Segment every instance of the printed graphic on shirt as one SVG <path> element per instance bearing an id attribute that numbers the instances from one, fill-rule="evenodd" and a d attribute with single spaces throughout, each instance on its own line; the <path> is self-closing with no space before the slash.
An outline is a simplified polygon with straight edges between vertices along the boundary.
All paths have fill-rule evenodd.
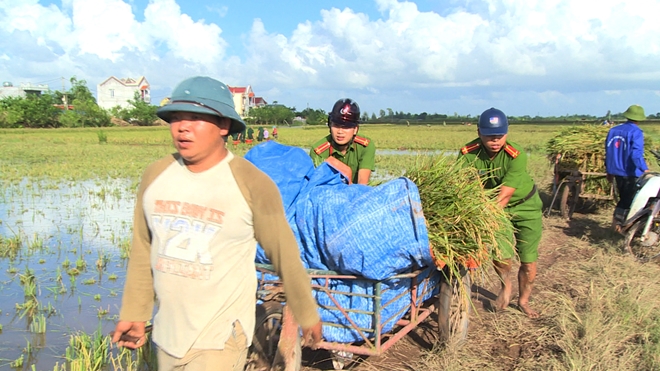
<path id="1" fill-rule="evenodd" d="M 614 145 L 616 149 L 620 148 L 623 144 L 623 149 L 627 148 L 626 147 L 626 141 L 624 137 L 620 136 L 613 136 L 608 143 L 607 146 L 610 147 L 614 141 Z"/>
<path id="2" fill-rule="evenodd" d="M 175 201 L 156 200 L 152 217 L 153 231 L 153 243 L 157 247 L 158 257 L 155 269 L 162 272 L 200 280 L 208 280 L 213 266 L 212 256 L 209 250 L 210 243 L 222 228 L 224 212 L 198 205 Z"/>

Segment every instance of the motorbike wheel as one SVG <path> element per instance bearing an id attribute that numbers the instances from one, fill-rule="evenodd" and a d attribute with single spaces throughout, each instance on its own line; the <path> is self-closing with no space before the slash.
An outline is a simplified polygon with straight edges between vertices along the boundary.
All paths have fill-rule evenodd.
<path id="1" fill-rule="evenodd" d="M 444 343 L 451 342 L 456 342 L 459 344 L 467 340 L 469 318 L 472 306 L 470 297 L 471 289 L 471 278 L 469 272 L 464 271 L 461 277 L 453 277 L 449 280 L 445 279 L 441 280 L 438 308 L 439 341 Z"/>
<path id="2" fill-rule="evenodd" d="M 643 243 L 640 238 L 647 220 L 646 218 L 642 218 L 634 223 L 626 233 L 624 240 L 623 251 L 626 253 L 631 254 L 641 261 L 647 261 L 655 258 L 660 254 L 660 250 L 658 247 L 658 227 L 654 226 L 649 233 L 646 240 Z"/>
<path id="3" fill-rule="evenodd" d="M 280 303 L 273 301 L 267 301 L 257 306 L 256 311 L 255 334 L 254 332 L 253 340 L 248 352 L 245 371 L 278 371 L 286 369 L 282 358 L 278 353 L 278 347 L 283 318 L 283 308 Z M 295 359 L 294 364 L 295 370 L 300 370 L 302 359 L 301 340 L 299 336 L 294 348 Z"/>

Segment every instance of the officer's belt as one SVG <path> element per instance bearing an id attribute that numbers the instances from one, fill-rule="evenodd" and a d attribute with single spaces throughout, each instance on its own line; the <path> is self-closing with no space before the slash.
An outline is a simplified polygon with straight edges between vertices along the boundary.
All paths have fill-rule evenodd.
<path id="1" fill-rule="evenodd" d="M 534 196 L 534 195 L 537 191 L 536 183 L 535 185 L 534 183 L 532 190 L 523 198 L 516 201 L 512 203 L 508 203 L 506 207 L 513 207 L 522 204 Z"/>

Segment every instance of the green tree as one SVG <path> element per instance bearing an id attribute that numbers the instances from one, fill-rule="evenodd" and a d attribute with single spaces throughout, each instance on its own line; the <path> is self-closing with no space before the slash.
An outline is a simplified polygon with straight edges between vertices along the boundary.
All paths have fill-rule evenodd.
<path id="1" fill-rule="evenodd" d="M 111 125 L 110 117 L 108 113 L 97 105 L 94 100 L 76 99 L 72 102 L 74 109 L 65 111 L 60 117 L 60 123 L 65 127 L 75 128 L 78 127 L 105 127 Z"/>
<path id="2" fill-rule="evenodd" d="M 139 126 L 151 126 L 158 118 L 156 114 L 158 107 L 145 102 L 142 98 L 139 92 L 135 91 L 133 99 L 129 103 L 131 107 L 127 109 L 123 119 L 128 122 L 136 124 Z"/>
<path id="3" fill-rule="evenodd" d="M 325 125 L 327 122 L 327 115 L 325 111 L 321 109 L 315 109 L 307 108 L 298 114 L 305 119 L 308 125 Z"/>
<path id="4" fill-rule="evenodd" d="M 85 80 L 79 80 L 75 77 L 72 77 L 70 80 L 72 86 L 68 94 L 68 101 L 73 102 L 74 100 L 85 101 L 91 101 L 95 103 L 97 102 L 93 95 L 89 89 Z"/>
<path id="5" fill-rule="evenodd" d="M 111 122 L 109 114 L 104 110 L 98 106 L 96 100 L 91 92 L 88 88 L 85 80 L 79 80 L 73 76 L 70 80 L 72 86 L 67 95 L 67 100 L 70 105 L 73 105 L 73 110 L 67 110 L 61 115 L 59 121 L 62 126 L 75 128 L 76 127 L 101 127 L 110 126 Z"/>
<path id="6" fill-rule="evenodd" d="M 283 105 L 274 105 L 276 104 L 251 109 L 250 114 L 256 124 L 267 125 L 279 125 L 283 124 L 290 125 L 295 115 L 293 110 Z"/>
<path id="7" fill-rule="evenodd" d="M 59 113 L 59 109 L 53 105 L 55 97 L 49 93 L 45 93 L 38 95 L 29 95 L 25 97 L 8 97 L 0 100 L 0 126 L 7 128 L 36 128 L 57 127 L 58 123 L 57 118 Z"/>

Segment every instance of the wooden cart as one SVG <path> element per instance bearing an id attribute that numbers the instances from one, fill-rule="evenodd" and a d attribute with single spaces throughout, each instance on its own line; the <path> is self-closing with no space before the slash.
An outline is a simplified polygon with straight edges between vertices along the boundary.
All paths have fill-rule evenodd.
<path id="1" fill-rule="evenodd" d="M 438 314 L 438 338 L 440 342 L 453 341 L 462 341 L 466 340 L 471 306 L 470 296 L 471 283 L 468 269 L 463 270 L 460 277 L 452 277 L 446 270 L 439 270 L 435 267 L 428 267 L 408 273 L 398 274 L 380 281 L 367 279 L 359 276 L 340 274 L 334 271 L 308 270 L 313 290 L 330 298 L 332 304 L 324 306 L 338 316 L 342 323 L 324 322 L 324 326 L 345 327 L 359 334 L 360 341 L 345 343 L 322 341 L 318 348 L 331 351 L 334 369 L 340 370 L 351 362 L 354 355 L 375 356 L 382 354 L 434 312 Z M 276 370 L 295 371 L 300 370 L 302 353 L 299 328 L 283 300 L 281 284 L 270 265 L 256 264 L 260 277 L 257 294 L 261 301 L 258 305 L 254 339 L 248 357 L 246 371 L 272 371 Z M 391 331 L 383 332 L 383 324 L 389 322 L 394 316 L 383 318 L 384 309 L 395 301 L 383 299 L 386 283 L 409 280 L 410 284 L 396 299 L 407 303 L 398 314 L 406 314 L 396 321 Z M 357 282 L 372 287 L 373 294 L 369 295 L 332 289 L 332 280 L 340 280 L 349 284 Z M 372 310 L 349 308 L 340 303 L 339 296 L 357 296 L 370 302 Z M 372 316 L 371 326 L 367 327 L 357 324 L 352 314 Z M 438 293 L 427 300 L 421 300 L 433 291 Z"/>
<path id="2" fill-rule="evenodd" d="M 594 181 L 606 179 L 607 174 L 603 172 L 588 172 L 575 169 L 568 169 L 561 166 L 562 154 L 557 154 L 554 167 L 553 190 L 553 195 L 551 203 L 546 212 L 546 216 L 549 216 L 556 204 L 557 205 L 563 218 L 570 219 L 577 207 L 580 199 L 600 200 L 604 201 L 616 199 L 616 188 L 613 183 L 609 183 L 609 188 L 606 192 L 600 193 L 591 193 L 586 190 L 586 184 L 590 181 Z"/>

